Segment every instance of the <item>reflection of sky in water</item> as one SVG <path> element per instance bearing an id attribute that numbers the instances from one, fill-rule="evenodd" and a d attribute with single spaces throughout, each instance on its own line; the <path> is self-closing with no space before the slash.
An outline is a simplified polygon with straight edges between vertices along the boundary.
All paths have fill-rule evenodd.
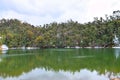
<path id="1" fill-rule="evenodd" d="M 92 72 L 86 69 L 84 69 L 79 72 L 72 73 L 68 71 L 64 72 L 66 71 L 53 72 L 55 71 L 49 70 L 51 71 L 47 71 L 44 69 L 39 69 L 37 68 L 27 73 L 23 73 L 21 76 L 17 77 L 9 77 L 5 78 L 5 79 L 1 77 L 0 80 L 109 80 L 109 78 L 108 77 L 103 75 L 99 75 L 96 71 L 92 71 Z"/>

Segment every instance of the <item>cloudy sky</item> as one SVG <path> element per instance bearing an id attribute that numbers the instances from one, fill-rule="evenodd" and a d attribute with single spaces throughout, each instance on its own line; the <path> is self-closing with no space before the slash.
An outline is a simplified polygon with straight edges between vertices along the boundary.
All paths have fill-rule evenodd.
<path id="1" fill-rule="evenodd" d="M 110 15 L 115 10 L 119 10 L 120 8 L 120 1 L 118 0 L 0 0 L 0 19 L 4 18 L 7 19 L 16 18 L 22 21 L 24 21 L 34 25 L 41 25 L 53 22 L 53 21 L 60 22 L 64 22 L 71 19 L 78 22 L 82 23 L 90 21 L 94 20 L 93 19 L 93 17 L 104 17 L 106 13 L 107 14 Z"/>

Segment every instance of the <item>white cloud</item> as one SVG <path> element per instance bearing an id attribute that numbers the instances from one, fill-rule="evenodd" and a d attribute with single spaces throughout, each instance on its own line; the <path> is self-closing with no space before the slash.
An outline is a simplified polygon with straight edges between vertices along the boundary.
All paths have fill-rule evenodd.
<path id="1" fill-rule="evenodd" d="M 91 21 L 93 18 L 94 17 L 104 17 L 105 15 L 106 14 L 111 15 L 114 10 L 118 10 L 120 6 L 118 3 L 120 1 L 116 0 L 90 0 L 88 4 L 87 9 L 88 13 L 87 11 L 87 16 L 88 18 L 92 18 Z"/>
<path id="2" fill-rule="evenodd" d="M 102 16 L 102 17 L 106 14 L 111 14 L 113 10 L 115 10 L 119 9 L 120 5 L 119 0 L 1 0 L 0 3 L 0 18 L 15 18 L 19 19 L 23 21 L 26 21 L 32 24 L 37 25 L 49 23 L 55 21 L 60 22 L 64 22 L 64 21 L 72 19 L 77 21 L 80 22 L 85 22 L 90 21 L 94 18 L 92 17 L 98 17 Z"/>

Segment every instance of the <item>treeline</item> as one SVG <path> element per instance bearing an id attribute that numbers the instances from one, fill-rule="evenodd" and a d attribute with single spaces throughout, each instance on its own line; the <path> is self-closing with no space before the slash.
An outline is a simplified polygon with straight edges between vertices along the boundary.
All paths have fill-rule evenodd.
<path id="1" fill-rule="evenodd" d="M 108 16 L 106 15 L 104 20 L 102 17 L 98 18 L 96 17 L 93 22 L 84 23 L 84 24 L 79 23 L 76 21 L 68 20 L 70 21 L 59 23 L 55 22 L 41 26 L 36 26 L 29 24 L 25 22 L 21 22 L 20 20 L 14 19 L 4 19 L 0 20 L 0 35 L 1 39 L 0 40 L 0 44 L 5 44 L 9 46 L 10 47 L 24 47 L 22 46 L 29 47 L 39 47 L 43 48 L 60 47 L 66 47 L 68 46 L 73 47 L 77 46 L 84 47 L 89 47 L 87 46 L 93 47 L 97 46 L 102 47 L 109 47 L 114 46 L 113 39 L 116 34 L 118 38 L 120 35 L 120 12 L 119 10 L 117 11 L 113 11 L 113 15 Z"/>

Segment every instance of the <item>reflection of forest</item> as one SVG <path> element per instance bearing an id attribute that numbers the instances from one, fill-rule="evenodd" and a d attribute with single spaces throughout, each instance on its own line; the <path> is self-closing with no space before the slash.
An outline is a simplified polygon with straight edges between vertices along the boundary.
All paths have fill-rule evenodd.
<path id="1" fill-rule="evenodd" d="M 119 60 L 120 62 L 120 57 L 116 58 L 114 54 L 114 49 L 46 49 L 44 50 L 33 50 L 29 51 L 13 50 L 8 51 L 6 55 L 3 56 L 2 54 L 0 57 L 1 57 L 0 68 L 0 76 L 5 76 L 3 77 L 12 76 L 18 76 L 24 72 L 28 72 L 32 70 L 32 69 L 39 68 L 44 68 L 46 70 L 50 70 L 59 71 L 61 70 L 73 72 L 80 71 L 80 70 L 85 68 L 91 70 L 91 71 L 95 70 L 99 72 L 101 74 L 105 74 L 107 72 L 112 72 L 116 74 L 120 72 L 120 65 Z M 81 56 L 85 56 L 84 57 L 80 57 Z M 80 56 L 78 57 L 76 56 Z"/>

